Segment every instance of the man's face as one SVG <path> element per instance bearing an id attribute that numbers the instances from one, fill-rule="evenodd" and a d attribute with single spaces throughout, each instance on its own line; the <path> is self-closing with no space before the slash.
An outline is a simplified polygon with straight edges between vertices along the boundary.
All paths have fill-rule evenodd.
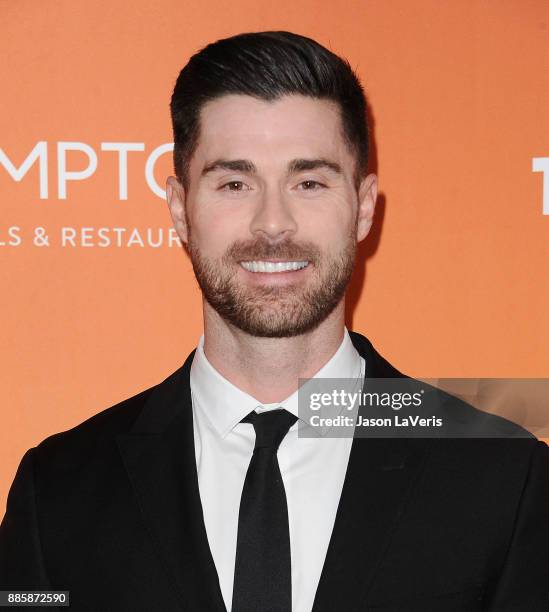
<path id="1" fill-rule="evenodd" d="M 168 180 L 167 194 L 173 221 L 180 237 L 187 246 L 198 282 L 206 300 L 225 320 L 251 335 L 266 337 L 290 337 L 310 331 L 320 324 L 341 301 L 352 272 L 357 241 L 365 237 L 371 224 L 376 193 L 375 176 L 371 175 L 363 181 L 357 194 L 353 180 L 356 161 L 344 141 L 338 108 L 333 102 L 300 96 L 287 96 L 271 103 L 244 95 L 227 95 L 206 104 L 201 110 L 199 142 L 190 163 L 187 193 L 173 177 Z"/>

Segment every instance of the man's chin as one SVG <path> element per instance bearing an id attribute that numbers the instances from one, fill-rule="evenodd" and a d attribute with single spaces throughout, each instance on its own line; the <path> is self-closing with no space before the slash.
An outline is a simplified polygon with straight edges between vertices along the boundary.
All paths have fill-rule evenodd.
<path id="1" fill-rule="evenodd" d="M 273 325 L 272 321 L 257 320 L 251 321 L 245 321 L 240 320 L 236 321 L 227 321 L 242 331 L 254 337 L 269 338 L 287 338 L 299 336 L 311 331 L 319 325 L 321 321 L 315 322 L 297 323 L 289 322 L 283 322 Z"/>
<path id="2" fill-rule="evenodd" d="M 336 305 L 319 308 L 317 304 L 304 306 L 306 302 L 294 299 L 286 302 L 279 300 L 276 305 L 272 304 L 259 306 L 256 299 L 244 303 L 240 302 L 236 307 L 223 312 L 218 310 L 218 312 L 228 323 L 244 332 L 256 337 L 273 338 L 285 338 L 299 336 L 314 330 L 323 322 L 334 309 Z"/>

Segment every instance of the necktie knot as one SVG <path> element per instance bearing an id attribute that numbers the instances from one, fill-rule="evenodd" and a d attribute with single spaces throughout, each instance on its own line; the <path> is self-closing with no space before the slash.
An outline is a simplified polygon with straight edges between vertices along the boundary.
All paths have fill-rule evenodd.
<path id="1" fill-rule="evenodd" d="M 297 421 L 297 417 L 283 409 L 277 409 L 258 414 L 254 411 L 242 419 L 242 422 L 247 422 L 252 424 L 255 430 L 256 438 L 254 450 L 260 448 L 270 448 L 276 451 L 292 425 Z"/>

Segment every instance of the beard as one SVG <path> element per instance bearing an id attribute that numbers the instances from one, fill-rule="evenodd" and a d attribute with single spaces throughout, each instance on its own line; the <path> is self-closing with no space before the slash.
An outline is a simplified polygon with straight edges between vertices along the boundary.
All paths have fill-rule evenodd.
<path id="1" fill-rule="evenodd" d="M 211 260 L 202 256 L 189 233 L 187 248 L 197 281 L 207 302 L 226 321 L 252 336 L 278 338 L 297 336 L 313 330 L 329 316 L 340 302 L 344 295 L 353 271 L 357 243 L 355 227 L 338 253 L 332 256 L 324 255 L 314 243 L 306 242 L 296 243 L 288 242 L 273 244 L 263 239 L 248 242 L 240 241 L 234 243 L 220 260 Z M 272 258 L 290 261 L 309 261 L 311 277 L 285 286 L 248 286 L 236 280 L 241 261 L 258 261 Z"/>

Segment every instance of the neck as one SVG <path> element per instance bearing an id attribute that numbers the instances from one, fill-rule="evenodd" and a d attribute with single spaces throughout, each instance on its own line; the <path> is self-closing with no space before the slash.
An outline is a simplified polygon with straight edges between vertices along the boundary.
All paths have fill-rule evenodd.
<path id="1" fill-rule="evenodd" d="M 335 353 L 342 342 L 344 331 L 344 299 L 333 312 L 314 330 L 298 336 L 286 338 L 267 338 L 252 336 L 229 324 L 217 314 L 206 301 L 203 305 L 204 315 L 204 352 L 211 365 L 230 382 L 262 403 L 272 403 L 284 400 L 298 389 L 298 378 L 308 378 L 314 376 L 329 360 Z"/>

